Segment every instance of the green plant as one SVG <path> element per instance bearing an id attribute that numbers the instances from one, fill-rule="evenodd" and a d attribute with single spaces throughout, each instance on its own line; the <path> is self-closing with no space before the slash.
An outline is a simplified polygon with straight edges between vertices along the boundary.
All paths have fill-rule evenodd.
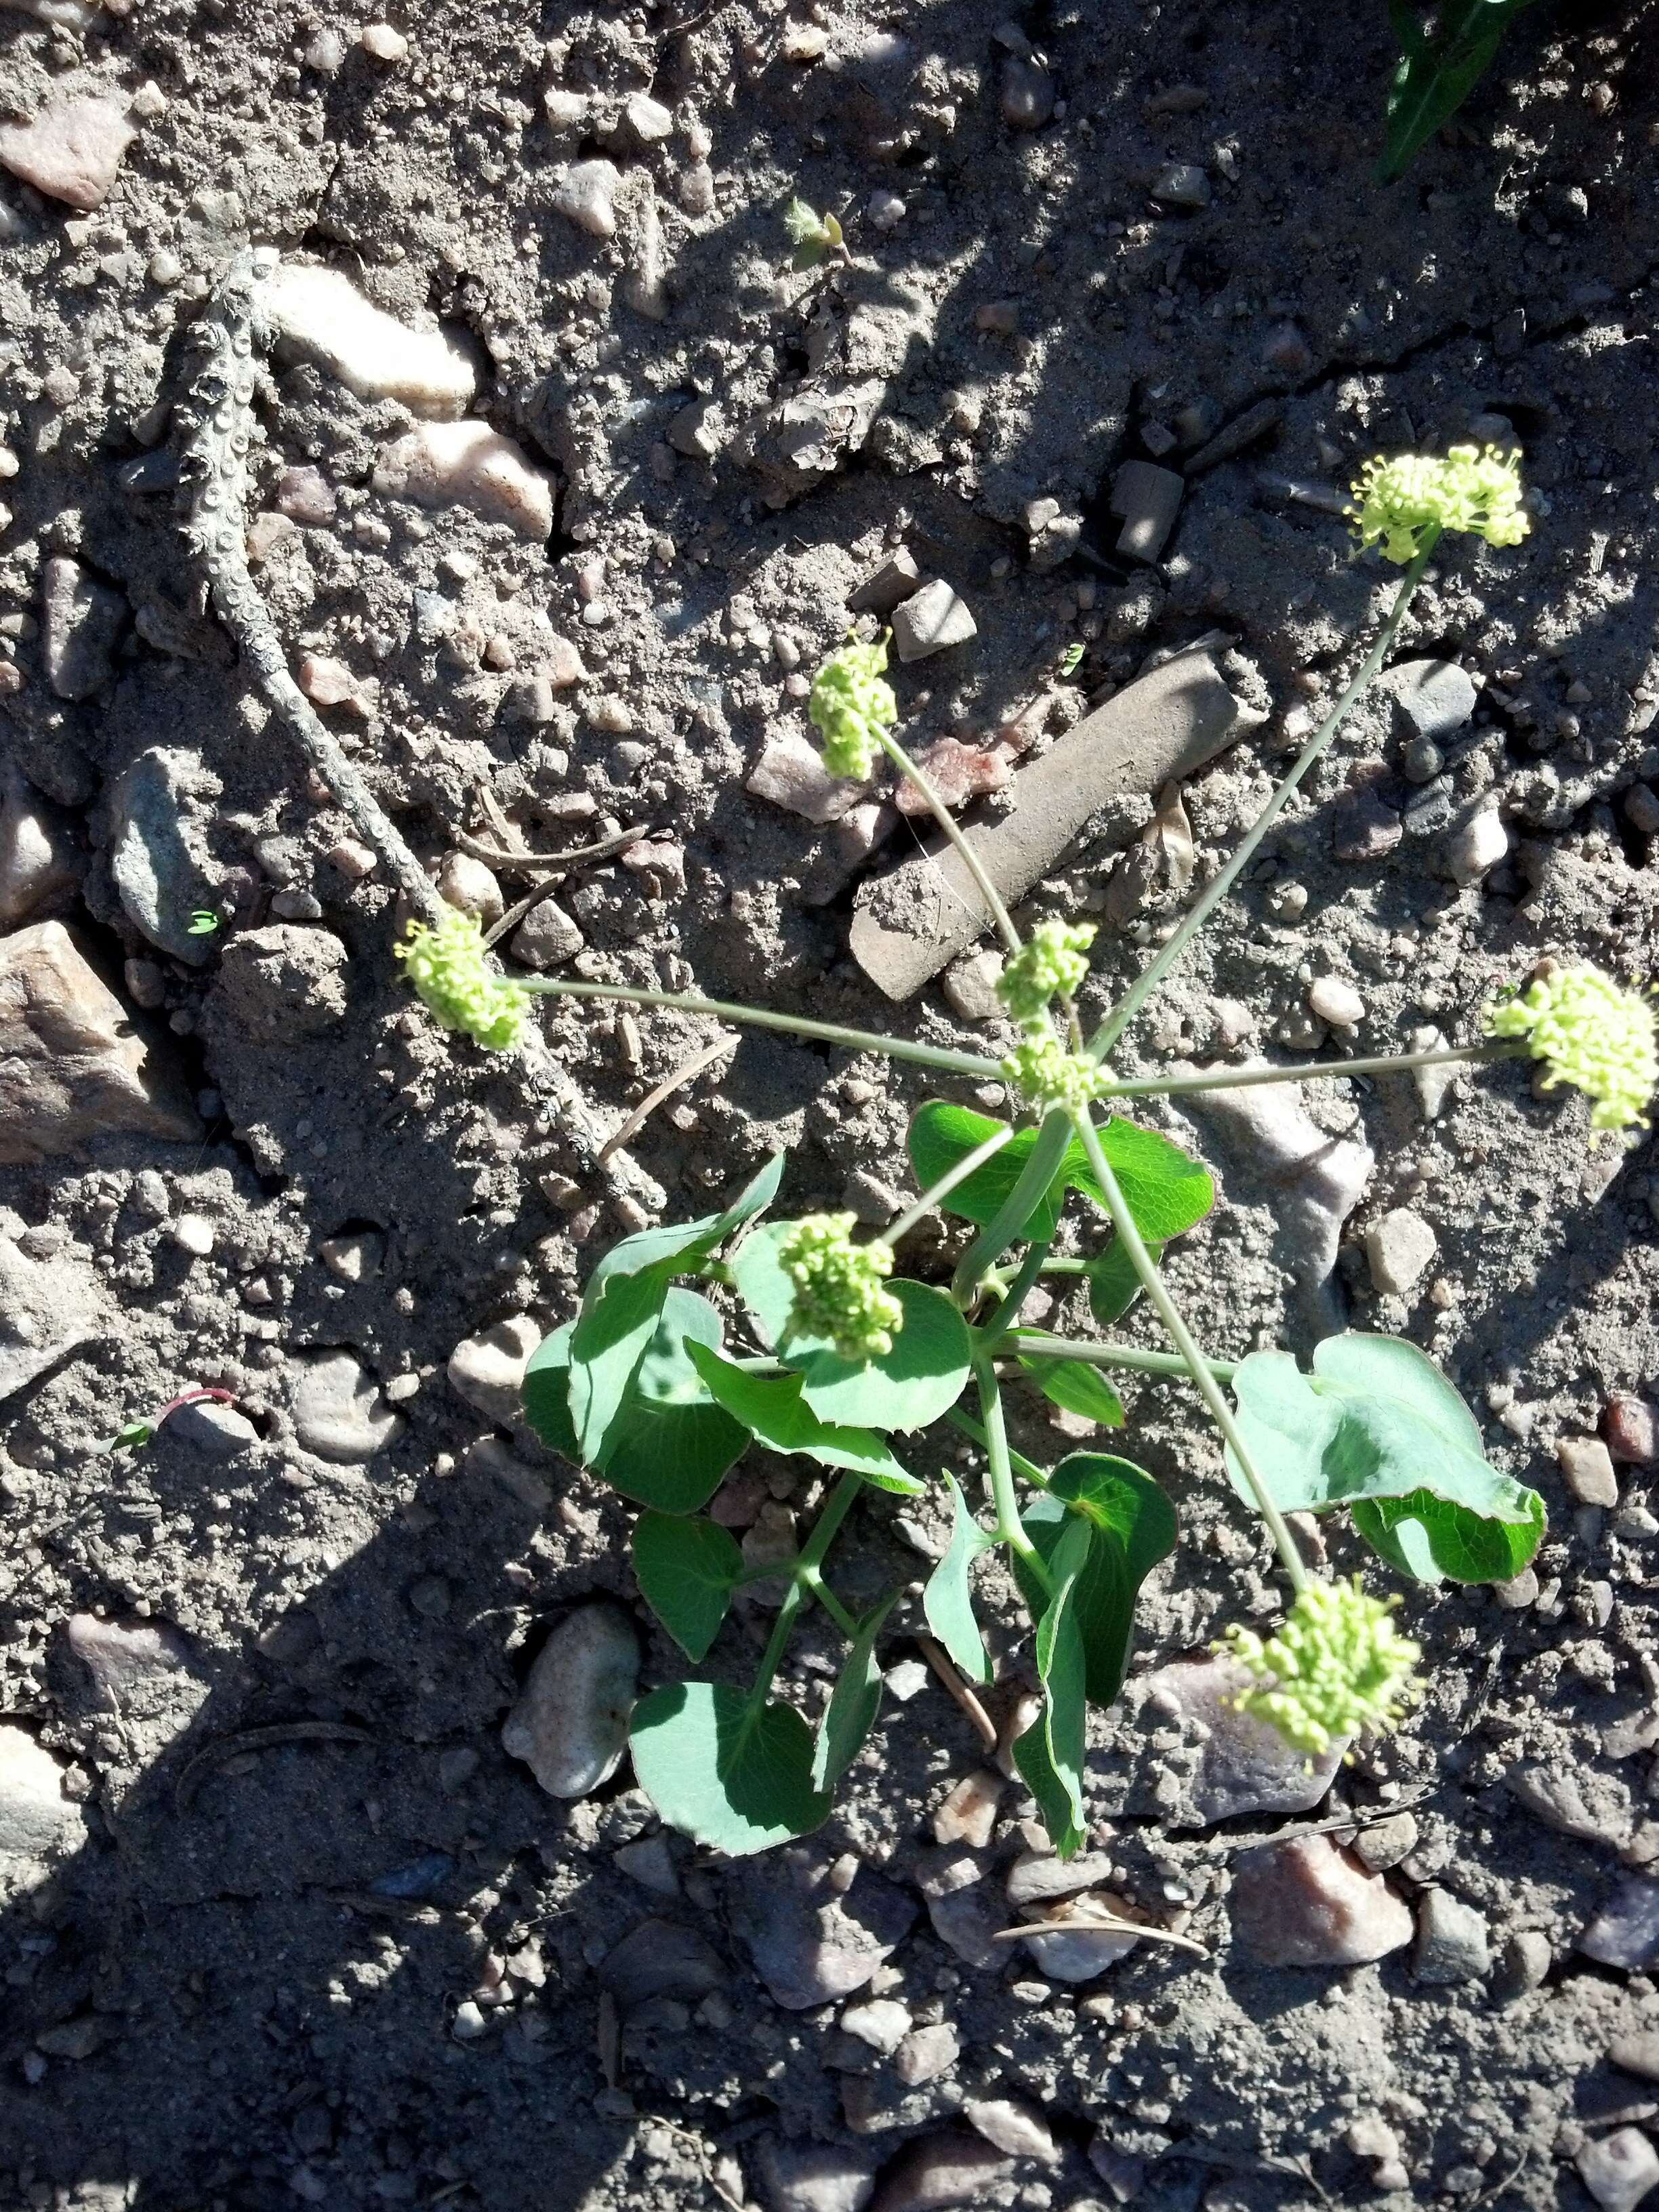
<path id="1" fill-rule="evenodd" d="M 204 1401 L 234 1405 L 234 1395 L 228 1391 L 213 1387 L 195 1387 L 177 1395 L 150 1416 L 127 1421 L 98 1449 L 104 1454 L 146 1448 L 169 1416 L 182 1407 Z"/>
<path id="2" fill-rule="evenodd" d="M 191 912 L 187 926 L 188 933 L 194 935 L 207 935 L 216 933 L 220 927 L 220 917 L 210 909 L 198 909 Z"/>
<path id="3" fill-rule="evenodd" d="M 1386 94 L 1386 146 L 1377 170 L 1380 182 L 1397 179 L 1425 143 L 1451 119 L 1492 63 L 1506 29 L 1530 0 L 1443 0 L 1433 31 L 1424 28 L 1424 9 L 1411 0 L 1389 0 L 1389 21 L 1401 53 Z"/>
<path id="4" fill-rule="evenodd" d="M 784 227 L 793 246 L 792 265 L 799 271 L 817 266 L 829 254 L 835 253 L 849 261 L 841 223 L 833 213 L 826 211 L 821 217 L 809 204 L 797 195 L 787 203 L 781 216 Z"/>
<path id="5" fill-rule="evenodd" d="M 1504 486 L 1460 458 L 1368 471 L 1356 491 L 1355 527 L 1407 568 L 1391 611 L 1363 665 L 1229 861 L 1085 1046 L 1075 1004 L 1092 931 L 1046 921 L 1022 938 L 964 836 L 896 741 L 872 647 L 849 646 L 819 670 L 811 718 L 832 745 L 856 750 L 866 773 L 881 751 L 918 784 L 968 866 L 1008 953 L 999 989 L 1021 1040 L 1004 1061 L 685 994 L 573 981 L 501 987 L 461 916 L 440 929 L 457 955 L 407 965 L 438 1018 L 495 1044 L 495 989 L 669 1005 L 891 1056 L 1016 1091 L 1024 1127 L 938 1098 L 915 1113 L 908 1146 L 921 1196 L 878 1237 L 854 1243 L 848 1215 L 767 1222 L 784 1167 L 774 1158 L 723 1212 L 626 1237 L 598 1261 L 576 1314 L 539 1346 L 525 1376 L 524 1407 L 538 1435 L 642 1508 L 632 1541 L 641 1595 L 693 1663 L 708 1656 L 738 1591 L 759 1581 L 784 1591 L 755 1683 L 669 1682 L 640 1699 L 629 1730 L 635 1773 L 665 1820 L 726 1853 L 747 1853 L 817 1826 L 878 1711 L 878 1640 L 899 1592 L 854 1615 L 825 1577 L 830 1545 L 867 1486 L 915 1496 L 925 1431 L 945 1420 L 983 1455 L 986 1519 L 945 1471 L 953 1533 L 921 1599 L 929 1630 L 971 1685 L 993 1676 L 974 1608 L 975 1563 L 1000 1548 L 1032 1620 L 1042 1711 L 1012 1753 L 1062 1854 L 1083 1841 L 1085 1707 L 1115 1698 L 1129 1662 L 1138 1589 L 1176 1541 L 1176 1510 L 1147 1472 L 1113 1452 L 1077 1450 L 1045 1470 L 1010 1447 L 1006 1394 L 1025 1388 L 1112 1429 L 1124 1423 L 1113 1370 L 1188 1377 L 1220 1430 L 1229 1479 L 1271 1531 L 1295 1601 L 1274 1639 L 1233 1632 L 1242 1702 L 1307 1753 L 1393 1719 L 1408 1699 L 1414 1650 L 1380 1601 L 1310 1576 L 1285 1516 L 1346 1510 L 1373 1551 L 1409 1580 L 1490 1582 L 1518 1574 L 1542 1539 L 1542 1500 L 1488 1465 L 1474 1418 L 1426 1356 L 1405 1340 L 1352 1333 L 1318 1344 L 1307 1372 L 1279 1350 L 1219 1363 L 1198 1345 L 1163 1280 L 1160 1256 L 1213 1202 L 1209 1173 L 1168 1139 L 1113 1109 L 1132 1097 L 1547 1053 L 1552 1073 L 1590 1091 L 1609 1124 L 1638 1118 L 1652 1075 L 1652 1015 L 1632 994 L 1537 986 L 1495 1012 L 1480 1042 L 1402 1057 L 1118 1079 L 1109 1054 L 1243 867 L 1382 663 L 1443 529 L 1455 526 L 1508 544 L 1527 526 L 1512 463 Z M 703 1509 L 750 1443 L 813 1462 L 830 1487 L 795 1556 L 753 1563 Z M 1173 1344 L 1170 1352 L 1027 1328 L 1019 1313 L 1039 1277 L 1080 1276 L 1102 1329 L 1144 1297 Z M 848 1638 L 848 1658 L 816 1730 L 772 1689 L 793 1626 L 815 1603 Z M 971 1225 L 948 1286 L 897 1272 L 904 1240 L 935 1210 Z M 1111 1224 L 1111 1241 L 1083 1259 L 1052 1255 L 1061 1212 L 1075 1200 Z"/>

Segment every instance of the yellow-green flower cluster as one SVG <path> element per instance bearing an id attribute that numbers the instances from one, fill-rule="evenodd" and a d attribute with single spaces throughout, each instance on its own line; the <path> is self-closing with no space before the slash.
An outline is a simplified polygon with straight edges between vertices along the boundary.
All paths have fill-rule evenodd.
<path id="1" fill-rule="evenodd" d="M 847 1213 L 810 1215 L 798 1223 L 779 1247 L 779 1261 L 794 1289 L 789 1334 L 830 1339 L 841 1358 L 858 1363 L 888 1353 L 903 1322 L 903 1307 L 881 1285 L 892 1267 L 892 1252 L 884 1243 L 854 1244 L 851 1236 L 856 1216 Z"/>
<path id="2" fill-rule="evenodd" d="M 1236 1699 L 1237 1709 L 1267 1722 L 1292 1746 L 1314 1759 L 1364 1729 L 1385 1730 L 1398 1720 L 1414 1692 L 1410 1677 L 1420 1655 L 1419 1644 L 1397 1632 L 1391 1616 L 1400 1600 L 1378 1601 L 1365 1595 L 1357 1576 L 1350 1582 L 1312 1581 L 1301 1591 L 1275 1637 L 1265 1642 L 1253 1632 L 1235 1624 L 1218 1649 L 1239 1662 L 1255 1682 Z"/>
<path id="3" fill-rule="evenodd" d="M 1024 1024 L 1041 1021 L 1055 995 L 1071 997 L 1088 974 L 1087 952 L 1097 933 L 1095 925 L 1049 920 L 1036 924 L 1021 951 L 1008 959 L 995 986 L 997 995 L 1013 1019 Z"/>
<path id="4" fill-rule="evenodd" d="M 434 927 L 411 922 L 403 942 L 392 948 L 418 996 L 444 1028 L 471 1035 L 485 1048 L 505 1052 L 518 1044 L 530 996 L 523 987 L 505 980 L 489 968 L 477 917 L 456 911 L 448 914 Z"/>
<path id="5" fill-rule="evenodd" d="M 898 716 L 896 696 L 882 673 L 888 663 L 885 636 L 869 645 L 853 639 L 822 665 L 814 679 L 808 705 L 810 720 L 821 735 L 825 765 L 833 775 L 863 780 L 872 774 L 881 737 L 891 729 Z"/>
<path id="6" fill-rule="evenodd" d="M 1431 530 L 1472 532 L 1498 548 L 1516 545 L 1528 533 L 1530 520 L 1522 507 L 1518 459 L 1491 446 L 1482 449 L 1469 443 L 1451 447 L 1445 457 L 1409 454 L 1376 458 L 1367 463 L 1352 488 L 1354 503 L 1350 511 L 1361 549 L 1378 544 L 1388 559 L 1404 564 L 1414 558 Z"/>
<path id="7" fill-rule="evenodd" d="M 1076 1115 L 1099 1096 L 1107 1079 L 1103 1069 L 1085 1055 L 1067 1051 L 1045 1022 L 1039 1021 L 1025 1027 L 1020 1044 L 1000 1062 L 1010 1082 L 1033 1109 L 1044 1115 L 1058 1108 Z"/>
<path id="8" fill-rule="evenodd" d="M 1565 1082 L 1583 1091 L 1592 1100 L 1591 1124 L 1597 1130 L 1646 1125 L 1646 1115 L 1659 1074 L 1659 1046 L 1656 1040 L 1656 1018 L 1650 994 L 1620 987 L 1601 969 L 1586 966 L 1553 966 L 1516 996 L 1487 1009 L 1485 1025 L 1488 1036 L 1526 1039 L 1529 1056 L 1548 1066 L 1541 1086 L 1547 1090 Z"/>

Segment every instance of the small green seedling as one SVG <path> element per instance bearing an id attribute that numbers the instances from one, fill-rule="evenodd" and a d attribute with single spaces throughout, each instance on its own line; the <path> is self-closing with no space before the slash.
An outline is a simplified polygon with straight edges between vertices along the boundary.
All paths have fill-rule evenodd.
<path id="1" fill-rule="evenodd" d="M 791 264 L 800 271 L 817 266 L 831 253 L 837 253 L 844 259 L 849 259 L 841 224 L 834 214 L 827 210 L 821 217 L 805 200 L 795 196 L 787 204 L 781 220 L 794 248 Z"/>
<path id="2" fill-rule="evenodd" d="M 214 934 L 220 927 L 220 917 L 210 909 L 198 909 L 191 912 L 188 924 L 188 933 L 198 936 Z"/>
<path id="3" fill-rule="evenodd" d="M 1280 1349 L 1219 1362 L 1198 1344 L 1163 1278 L 1161 1255 L 1210 1211 L 1214 1185 L 1201 1162 L 1122 1109 L 1142 1097 L 1528 1056 L 1591 1097 L 1596 1129 L 1642 1121 L 1659 1073 L 1652 1001 L 1588 969 L 1546 965 L 1488 1013 L 1475 1042 L 1408 1055 L 1117 1078 L 1111 1056 L 1379 671 L 1442 533 L 1456 529 L 1511 546 L 1528 528 L 1514 460 L 1472 447 L 1373 462 L 1355 487 L 1355 535 L 1406 569 L 1390 613 L 1355 678 L 1193 908 L 1085 1042 L 1078 1011 L 1094 928 L 1054 920 L 1019 932 L 974 848 L 892 732 L 898 714 L 881 642 L 849 642 L 819 669 L 809 709 L 832 774 L 864 778 L 886 759 L 919 788 L 969 873 L 1005 951 L 998 994 L 1019 1041 L 1002 1060 L 682 994 L 590 982 L 507 981 L 489 966 L 475 921 L 458 914 L 400 947 L 410 981 L 441 1023 L 499 1050 L 518 1036 L 535 994 L 665 1006 L 920 1064 L 980 1090 L 994 1082 L 1014 1096 L 1008 1120 L 941 1097 L 915 1112 L 907 1145 L 920 1197 L 883 1233 L 860 1242 L 850 1213 L 766 1220 L 783 1182 L 780 1154 L 720 1212 L 627 1236 L 597 1262 L 575 1313 L 529 1360 L 523 1405 L 538 1436 L 640 1508 L 632 1545 L 640 1594 L 692 1665 L 708 1657 L 738 1592 L 757 1583 L 784 1592 L 754 1681 L 665 1680 L 638 1701 L 629 1727 L 635 1776 L 666 1822 L 726 1854 L 750 1853 L 817 1827 L 875 1722 L 883 1694 L 877 1647 L 900 1592 L 854 1612 L 826 1577 L 831 1541 L 872 1489 L 909 1498 L 941 1486 L 952 1532 L 920 1601 L 927 1627 L 969 1685 L 987 1687 L 995 1674 L 975 1610 L 977 1563 L 1000 1550 L 1030 1618 L 1042 1709 L 1011 1750 L 1060 1853 L 1085 1841 L 1086 1707 L 1113 1703 L 1130 1664 L 1138 1590 L 1177 1541 L 1177 1508 L 1149 1472 L 1115 1450 L 1078 1449 L 1045 1468 L 1011 1447 L 1007 1394 L 1026 1390 L 1113 1431 L 1125 1423 L 1113 1370 L 1186 1379 L 1219 1430 L 1227 1479 L 1272 1535 L 1292 1599 L 1270 1638 L 1237 1624 L 1222 1644 L 1237 1667 L 1237 1704 L 1309 1757 L 1396 1723 L 1413 1699 L 1417 1646 L 1394 1625 L 1397 1601 L 1310 1571 L 1287 1516 L 1343 1513 L 1382 1562 L 1410 1582 L 1499 1583 L 1521 1572 L 1542 1540 L 1543 1500 L 1488 1464 L 1479 1425 L 1453 1386 L 1413 1343 L 1356 1332 L 1318 1342 L 1306 1367 Z M 752 1562 L 706 1507 L 750 1447 L 803 1460 L 824 1488 L 793 1558 Z M 848 1639 L 845 1665 L 815 1725 L 775 1686 L 794 1625 L 815 1604 Z M 1039 1279 L 1081 1284 L 1102 1333 L 1143 1297 L 1171 1349 L 1033 1328 L 1021 1311 Z M 904 1245 L 919 1222 L 939 1212 L 969 1225 L 948 1283 L 904 1270 Z M 982 1457 L 982 1499 L 972 1504 L 928 1439 L 945 1422 Z M 1053 1251 L 1065 1212 L 1109 1233 L 1080 1258 Z"/>
<path id="4" fill-rule="evenodd" d="M 1492 64 L 1506 30 L 1531 0 L 1450 0 L 1438 10 L 1438 27 L 1431 33 L 1424 28 L 1424 9 L 1411 0 L 1389 0 L 1389 21 L 1401 53 L 1386 95 L 1386 147 L 1376 172 L 1380 181 L 1390 182 L 1401 176 L 1425 142 L 1450 120 Z"/>
<path id="5" fill-rule="evenodd" d="M 1080 665 L 1085 657 L 1085 649 L 1082 642 L 1073 642 L 1066 647 L 1060 662 L 1060 673 L 1062 678 L 1070 678 Z"/>
<path id="6" fill-rule="evenodd" d="M 234 1405 L 234 1394 L 222 1389 L 202 1387 L 188 1389 L 168 1401 L 152 1416 L 127 1422 L 98 1448 L 101 1454 L 147 1448 L 160 1428 L 173 1413 L 190 1403 L 205 1400 Z"/>

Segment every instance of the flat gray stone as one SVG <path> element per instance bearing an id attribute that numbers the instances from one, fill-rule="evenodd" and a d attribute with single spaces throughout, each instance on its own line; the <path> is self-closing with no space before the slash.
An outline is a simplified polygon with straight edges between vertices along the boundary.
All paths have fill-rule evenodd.
<path id="1" fill-rule="evenodd" d="M 387 1405 L 377 1384 L 349 1352 L 334 1349 L 311 1358 L 300 1365 L 293 1392 L 292 1409 L 297 1439 L 303 1449 L 328 1462 L 346 1464 L 365 1462 L 390 1444 L 404 1426 L 401 1418 Z"/>
<path id="2" fill-rule="evenodd" d="M 1444 740 L 1466 726 L 1473 716 L 1478 696 L 1477 686 L 1468 672 L 1454 662 L 1427 658 L 1396 664 L 1381 678 L 1378 688 L 1394 696 L 1419 737 L 1434 741 Z"/>
<path id="3" fill-rule="evenodd" d="M 1371 1962 L 1404 1947 L 1414 1933 L 1410 1910 L 1385 1884 L 1325 1836 L 1311 1836 L 1242 1853 L 1235 1862 L 1235 1882 L 1231 1901 L 1234 1934 L 1254 1962 L 1262 1966 L 1339 1966 Z"/>
<path id="4" fill-rule="evenodd" d="M 502 1727 L 501 1743 L 509 1756 L 526 1761 L 542 1788 L 553 1796 L 573 1800 L 590 1794 L 614 1773 L 626 1749 L 628 1718 L 636 1693 L 640 1653 L 637 1635 L 628 1615 L 617 1605 L 601 1601 L 576 1607 L 558 1624 L 533 1664 L 523 1692 Z"/>
<path id="5" fill-rule="evenodd" d="M 44 665 L 52 690 L 58 697 L 72 702 L 90 697 L 114 678 L 113 653 L 130 611 L 125 595 L 101 582 L 74 560 L 62 556 L 51 557 L 43 565 L 41 588 L 41 635 Z"/>
<path id="6" fill-rule="evenodd" d="M 756 1971 L 776 2003 L 790 2010 L 803 2010 L 845 1996 L 866 1984 L 911 1926 L 917 1910 L 913 1898 L 868 1867 L 861 1867 L 844 1892 L 830 1887 L 831 1858 L 823 1850 L 811 1845 L 782 1850 L 744 1868 L 727 1889 L 732 1923 L 749 1950 Z"/>
<path id="7" fill-rule="evenodd" d="M 216 948 L 216 938 L 191 933 L 191 912 L 215 904 L 217 889 L 206 872 L 192 827 L 198 801 L 209 789 L 219 790 L 198 756 L 183 749 L 154 748 L 139 756 L 119 777 L 112 793 L 110 864 L 118 894 L 128 917 L 152 944 L 191 966 L 207 965 Z"/>
<path id="8" fill-rule="evenodd" d="M 166 1433 L 210 1458 L 224 1462 L 234 1458 L 258 1444 L 260 1436 L 252 1422 L 234 1408 L 213 1401 L 194 1401 L 171 1413 L 166 1425 Z"/>
<path id="9" fill-rule="evenodd" d="M 1291 1813 L 1310 1809 L 1324 1796 L 1340 1765 L 1346 1742 L 1311 1764 L 1267 1723 L 1237 1710 L 1234 1701 L 1250 1679 L 1233 1659 L 1219 1655 L 1202 1659 L 1177 1661 L 1147 1676 L 1147 1698 L 1182 1717 L 1199 1739 L 1198 1760 L 1182 1801 L 1170 1817 L 1174 1826 L 1200 1826 L 1246 1814 Z"/>
<path id="10" fill-rule="evenodd" d="M 724 1963 L 711 1945 L 696 1931 L 667 1919 L 652 1918 L 639 1924 L 607 1953 L 599 1968 L 599 1979 L 625 2010 L 663 1996 L 694 2002 L 723 1987 L 727 1978 Z"/>
<path id="11" fill-rule="evenodd" d="M 1184 480 L 1179 473 L 1141 459 L 1125 462 L 1115 474 L 1109 498 L 1109 512 L 1123 522 L 1115 549 L 1121 556 L 1149 563 L 1158 562 L 1178 514 L 1184 492 Z"/>
<path id="12" fill-rule="evenodd" d="M 1607 1904 L 1595 1916 L 1579 1939 L 1577 1949 L 1600 1963 L 1632 1971 L 1659 1964 L 1659 1881 L 1631 1874 L 1621 1878 Z"/>
<path id="13" fill-rule="evenodd" d="M 37 1858 L 75 1848 L 85 1835 L 85 1820 L 80 1806 L 69 1796 L 64 1786 L 67 1771 L 27 1729 L 9 1722 L 0 1722 L 0 1856 Z"/>
<path id="14" fill-rule="evenodd" d="M 1635 2127 L 1626 2126 L 1585 2144 L 1575 2155 L 1575 2164 L 1588 2192 L 1603 2212 L 1634 2212 L 1659 2181 L 1659 2156 L 1649 2137 Z"/>
<path id="15" fill-rule="evenodd" d="M 934 578 L 893 609 L 890 618 L 895 647 L 901 663 L 913 663 L 973 638 L 978 631 L 971 611 L 947 581 Z"/>
<path id="16" fill-rule="evenodd" d="M 1492 1954 L 1487 1923 L 1480 1912 L 1444 1889 L 1431 1888 L 1423 1894 L 1418 1904 L 1417 1932 L 1411 1960 L 1413 1979 L 1423 1984 L 1446 1985 L 1483 1978 L 1492 1970 Z"/>
<path id="17" fill-rule="evenodd" d="M 1192 649 L 1171 658 L 1074 726 L 1044 757 L 1015 773 L 1011 810 L 997 819 L 968 827 L 963 834 L 1011 907 L 1048 873 L 1091 817 L 1115 799 L 1152 793 L 1189 776 L 1263 717 L 1236 698 L 1208 651 Z M 992 926 L 980 895 L 960 857 L 941 838 L 859 891 L 851 927 L 851 951 L 866 974 L 890 1000 L 905 1000 Z"/>

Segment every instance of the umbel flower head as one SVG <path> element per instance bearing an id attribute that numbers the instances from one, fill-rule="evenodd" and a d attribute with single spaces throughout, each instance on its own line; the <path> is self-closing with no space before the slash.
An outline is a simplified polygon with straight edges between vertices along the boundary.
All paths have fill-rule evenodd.
<path id="1" fill-rule="evenodd" d="M 798 1222 L 779 1248 L 779 1260 L 794 1290 L 789 1333 L 830 1339 L 840 1358 L 860 1363 L 890 1352 L 904 1319 L 902 1305 L 882 1285 L 892 1266 L 892 1253 L 884 1243 L 854 1244 L 850 1237 L 856 1217 L 851 1212 L 809 1216 Z"/>
<path id="2" fill-rule="evenodd" d="M 1057 1108 L 1076 1114 L 1098 1096 L 1106 1079 L 1103 1071 L 1086 1055 L 1066 1051 L 1044 1019 L 1025 1024 L 1021 1042 L 1000 1063 L 1009 1080 L 1032 1108 L 1045 1115 Z"/>
<path id="3" fill-rule="evenodd" d="M 1597 1131 L 1646 1123 L 1646 1111 L 1659 1076 L 1655 1014 L 1650 994 L 1623 988 L 1592 965 L 1569 967 L 1553 964 L 1518 994 L 1487 1009 L 1485 1025 L 1488 1036 L 1526 1039 L 1529 1056 L 1547 1064 L 1541 1087 L 1549 1090 L 1565 1082 L 1584 1092 L 1593 1102 L 1590 1119 Z"/>
<path id="4" fill-rule="evenodd" d="M 1398 1633 L 1391 1617 L 1399 1598 L 1380 1601 L 1365 1595 L 1357 1575 L 1351 1582 L 1310 1581 L 1297 1595 L 1282 1626 L 1269 1641 L 1236 1624 L 1216 1650 L 1227 1651 L 1254 1680 L 1237 1700 L 1237 1709 L 1267 1722 L 1292 1746 L 1315 1759 L 1364 1729 L 1384 1730 L 1398 1720 L 1413 1692 L 1410 1677 L 1420 1654 L 1417 1643 Z"/>
<path id="5" fill-rule="evenodd" d="M 530 995 L 524 988 L 494 973 L 487 963 L 481 923 L 476 915 L 452 910 L 434 927 L 412 921 L 403 942 L 392 948 L 418 996 L 444 1028 L 469 1034 L 489 1050 L 506 1051 L 514 1048 L 520 1036 Z"/>
<path id="6" fill-rule="evenodd" d="M 822 738 L 824 763 L 833 775 L 863 780 L 871 775 L 881 736 L 891 729 L 897 718 L 897 702 L 882 672 L 887 665 L 886 637 L 869 645 L 853 639 L 822 665 L 814 679 L 809 701 L 809 719 Z"/>
<path id="7" fill-rule="evenodd" d="M 1087 975 L 1087 951 L 1097 933 L 1094 924 L 1070 924 L 1052 919 L 1036 924 L 1022 950 L 1008 960 L 995 986 L 997 995 L 1012 1018 L 1022 1024 L 1041 1020 L 1054 996 L 1072 996 Z"/>
<path id="8" fill-rule="evenodd" d="M 1408 454 L 1375 458 L 1365 465 L 1352 488 L 1354 503 L 1349 511 L 1362 550 L 1376 543 L 1388 559 L 1404 564 L 1413 559 L 1430 530 L 1472 532 L 1498 548 L 1518 544 L 1531 527 L 1523 507 L 1517 458 L 1490 445 L 1484 449 L 1467 444 L 1452 447 L 1445 457 Z"/>

